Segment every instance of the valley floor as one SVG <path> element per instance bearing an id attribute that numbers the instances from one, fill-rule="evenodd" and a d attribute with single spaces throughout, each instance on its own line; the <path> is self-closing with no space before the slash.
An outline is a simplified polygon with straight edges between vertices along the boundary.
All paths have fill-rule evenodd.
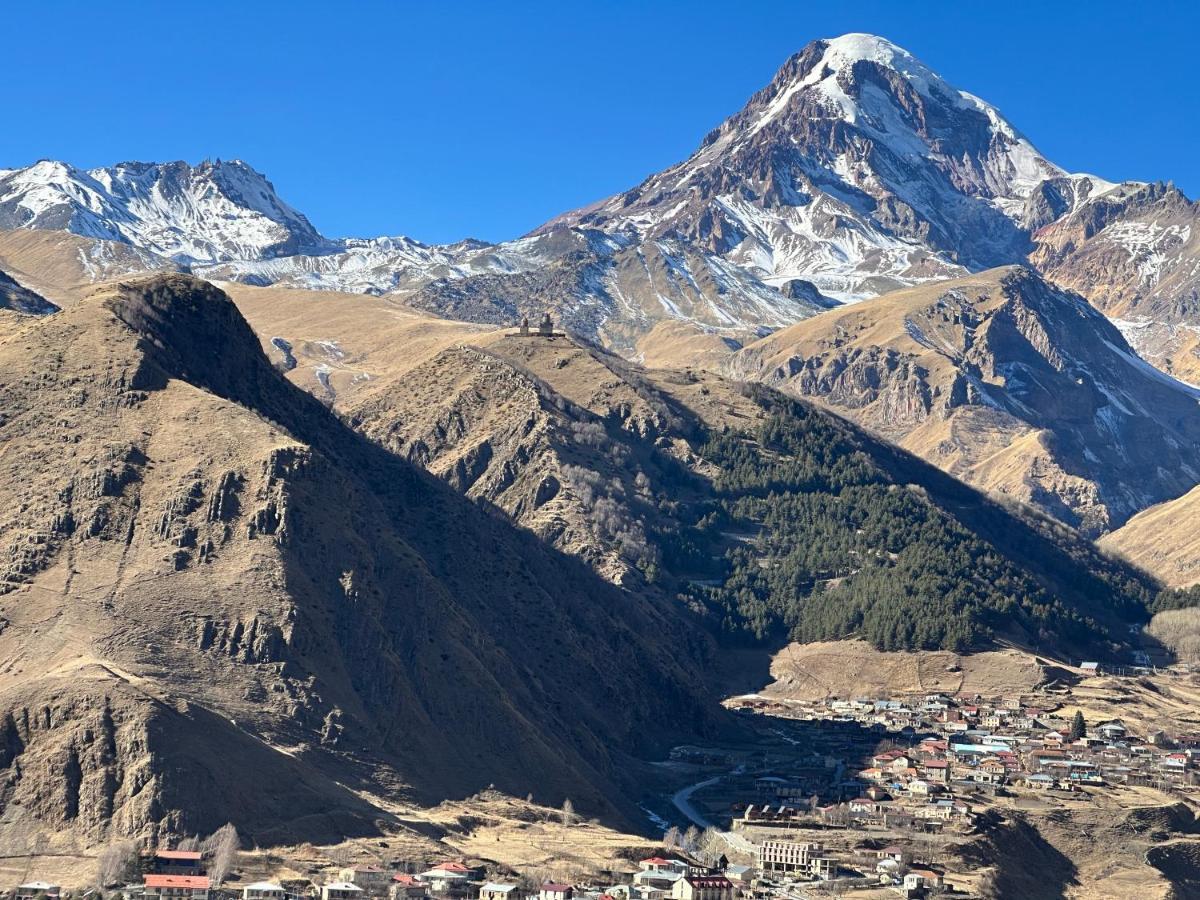
<path id="1" fill-rule="evenodd" d="M 740 743 L 678 748 L 654 768 L 659 786 L 642 803 L 651 821 L 704 828 L 689 850 L 698 861 L 724 855 L 731 865 L 755 868 L 764 840 L 818 843 L 824 856 L 836 861 L 837 879 L 830 883 L 760 873 L 747 892 L 761 898 L 827 896 L 829 889 L 860 898 L 895 897 L 903 870 L 934 872 L 956 895 L 989 898 L 1160 898 L 1196 896 L 1193 859 L 1200 858 L 1200 797 L 1191 748 L 1200 744 L 1200 676 L 1181 670 L 1158 670 L 1135 677 L 1084 676 L 1080 670 L 1012 650 L 973 655 L 884 653 L 852 642 L 787 647 L 774 657 L 771 684 L 726 702 L 743 713 L 753 735 Z M 306 845 L 242 852 L 231 888 L 264 878 L 294 885 L 327 883 L 345 866 L 373 864 L 394 871 L 419 872 L 443 860 L 462 860 L 494 879 L 532 886 L 548 880 L 573 883 L 579 896 L 621 893 L 647 857 L 681 852 L 669 843 L 564 816 L 564 812 L 487 790 L 474 797 L 425 809 L 395 809 L 401 827 L 384 836 L 325 847 Z M 0 858 L 0 884 L 40 879 L 80 887 L 92 880 L 98 848 L 47 850 L 32 845 Z M 1071 745 L 1061 731 L 1080 711 L 1093 746 Z M 966 728 L 982 749 L 972 756 L 947 737 Z M 1173 757 L 1183 763 L 1166 773 L 1162 766 Z M 1066 775 L 1069 761 L 1084 772 Z"/>

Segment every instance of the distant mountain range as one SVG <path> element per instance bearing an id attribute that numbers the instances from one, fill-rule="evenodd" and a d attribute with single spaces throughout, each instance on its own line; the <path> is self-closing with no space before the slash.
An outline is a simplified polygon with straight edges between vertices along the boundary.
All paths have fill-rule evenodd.
<path id="1" fill-rule="evenodd" d="M 1169 186 L 1108 182 L 1094 176 L 1068 173 L 1044 157 L 995 107 L 950 85 L 906 51 L 877 36 L 853 34 L 811 43 L 785 63 L 770 84 L 707 136 L 691 157 L 629 190 L 557 217 L 525 237 L 495 245 L 474 241 L 431 246 L 406 237 L 332 239 L 321 236 L 305 217 L 279 198 L 268 180 L 243 162 L 131 163 L 84 171 L 54 161 L 0 173 L 0 228 L 56 229 L 127 244 L 210 278 L 401 296 L 418 308 L 460 319 L 499 322 L 549 307 L 575 332 L 636 358 L 655 327 L 678 325 L 743 342 L 829 308 L 928 281 L 1028 260 L 1060 284 L 1079 291 L 1121 321 L 1133 343 L 1167 371 L 1193 372 L 1187 356 L 1196 341 L 1179 327 L 1200 324 L 1200 265 L 1191 231 L 1198 207 Z"/>
<path id="2" fill-rule="evenodd" d="M 103 280 L 143 269 L 182 269 L 215 280 L 383 295 L 413 309 L 452 319 L 497 325 L 550 310 L 573 332 L 630 358 L 658 365 L 698 364 L 773 383 L 834 408 L 978 486 L 1020 498 L 1094 535 L 1110 530 L 1151 504 L 1174 498 L 1195 484 L 1200 408 L 1187 386 L 1154 380 L 1132 363 L 1130 345 L 1166 372 L 1200 378 L 1200 249 L 1191 234 L 1198 207 L 1170 186 L 1112 182 L 1066 171 L 1045 158 L 995 107 L 950 85 L 909 53 L 880 37 L 854 34 L 808 44 L 741 110 L 707 135 L 693 156 L 621 194 L 564 214 L 512 242 L 427 245 L 405 237 L 331 240 L 277 195 L 270 181 L 243 162 L 129 163 L 84 172 L 55 161 L 0 173 L 0 229 L 0 263 L 42 293 L 46 259 L 78 255 L 75 281 Z M 947 281 L 994 267 L 1014 264 L 1079 293 L 1115 320 L 1081 314 L 1077 297 L 1027 277 L 1019 299 L 1003 302 L 997 280 L 982 298 Z M 933 292 L 912 297 L 922 307 L 893 316 L 907 301 L 837 313 L 868 298 L 920 285 Z M 78 248 L 36 249 L 37 264 L 27 264 L 34 233 L 65 232 L 82 238 Z M 998 340 L 1002 320 L 1019 340 Z"/>

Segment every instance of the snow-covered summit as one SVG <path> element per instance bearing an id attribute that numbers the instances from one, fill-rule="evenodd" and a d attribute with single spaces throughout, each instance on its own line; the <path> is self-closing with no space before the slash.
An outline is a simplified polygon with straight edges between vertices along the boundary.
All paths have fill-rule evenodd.
<path id="1" fill-rule="evenodd" d="M 58 161 L 43 160 L 31 166 L 0 173 L 0 227 L 60 229 L 86 236 L 122 242 L 183 263 L 224 261 L 231 258 L 258 259 L 290 254 L 326 252 L 331 246 L 302 214 L 281 200 L 266 177 L 242 161 L 207 161 L 195 166 L 184 162 L 156 163 L 129 162 L 85 171 Z"/>
<path id="2" fill-rule="evenodd" d="M 567 226 L 586 226 L 636 235 L 641 241 L 680 237 L 748 270 L 769 285 L 780 287 L 801 278 L 837 300 L 852 301 L 922 281 L 1022 260 L 1029 249 L 1030 222 L 1063 212 L 1112 185 L 1089 176 L 1071 176 L 1047 159 L 994 106 L 951 85 L 905 49 L 879 36 L 856 33 L 810 43 L 786 61 L 770 83 L 750 98 L 745 107 L 708 134 L 692 156 L 626 192 L 552 220 L 541 231 Z"/>

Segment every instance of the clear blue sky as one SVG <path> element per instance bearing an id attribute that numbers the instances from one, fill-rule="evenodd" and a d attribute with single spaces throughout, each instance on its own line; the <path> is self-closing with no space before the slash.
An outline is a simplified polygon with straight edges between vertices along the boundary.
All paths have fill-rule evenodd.
<path id="1" fill-rule="evenodd" d="M 56 157 L 86 168 L 124 160 L 243 158 L 270 177 L 281 194 L 328 235 L 406 234 L 431 242 L 471 236 L 497 241 L 523 233 L 556 213 L 611 194 L 688 155 L 706 133 L 768 81 L 784 59 L 811 40 L 856 30 L 878 33 L 909 49 L 953 83 L 996 104 L 1048 157 L 1066 167 L 1114 179 L 1173 180 L 1192 198 L 1200 192 L 1200 97 L 1195 66 L 1200 13 L 1184 4 L 974 2 L 644 2 L 278 3 L 256 2 L 58 3 L 41 0 L 4 10 L 3 101 L 0 105 L 0 168 Z"/>

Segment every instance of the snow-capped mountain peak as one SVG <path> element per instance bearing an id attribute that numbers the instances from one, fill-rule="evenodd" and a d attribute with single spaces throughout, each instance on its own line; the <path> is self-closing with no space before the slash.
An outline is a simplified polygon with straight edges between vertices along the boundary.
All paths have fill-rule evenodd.
<path id="1" fill-rule="evenodd" d="M 164 164 L 131 162 L 84 171 L 60 162 L 44 160 L 28 167 L 0 173 L 0 227 L 65 229 L 88 237 L 119 241 L 186 264 L 323 252 L 329 245 L 301 213 L 279 199 L 269 180 L 242 161 L 207 161 L 194 167 L 182 161 Z"/>
<path id="2" fill-rule="evenodd" d="M 786 61 L 774 78 L 739 111 L 707 135 L 693 156 L 623 193 L 553 220 L 540 230 L 579 225 L 636 234 L 640 240 L 681 237 L 750 270 L 767 284 L 779 287 L 803 278 L 828 296 L 849 302 L 917 282 L 1022 260 L 1029 247 L 1029 220 L 1111 186 L 1096 179 L 1074 183 L 991 105 L 951 85 L 905 49 L 873 34 L 849 34 L 811 43 Z M 1047 180 L 1063 182 L 1050 196 L 1035 197 L 1036 213 L 1026 207 Z"/>

